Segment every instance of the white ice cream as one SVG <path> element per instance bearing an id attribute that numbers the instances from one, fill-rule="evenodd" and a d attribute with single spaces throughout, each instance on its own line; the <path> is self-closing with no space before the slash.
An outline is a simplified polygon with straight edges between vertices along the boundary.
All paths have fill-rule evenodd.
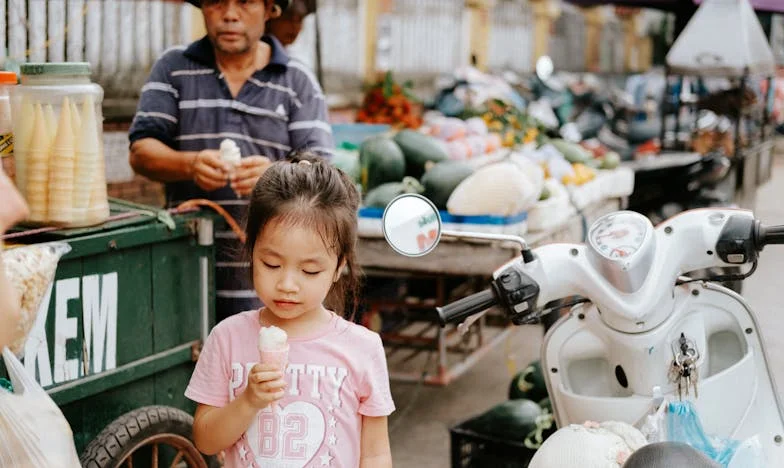
<path id="1" fill-rule="evenodd" d="M 258 343 L 259 351 L 277 351 L 286 349 L 288 345 L 287 341 L 288 337 L 285 331 L 275 326 L 271 326 L 269 327 L 262 327 L 259 332 L 259 341 Z"/>
<path id="2" fill-rule="evenodd" d="M 220 149 L 221 159 L 226 162 L 230 164 L 235 166 L 240 163 L 241 159 L 241 154 L 239 148 L 233 140 L 228 139 L 224 139 L 220 145 Z"/>

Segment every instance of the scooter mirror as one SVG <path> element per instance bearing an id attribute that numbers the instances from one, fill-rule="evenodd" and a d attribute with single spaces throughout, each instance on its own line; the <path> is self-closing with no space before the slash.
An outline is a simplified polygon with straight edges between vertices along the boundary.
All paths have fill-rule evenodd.
<path id="1" fill-rule="evenodd" d="M 403 194 L 392 200 L 385 208 L 382 219 L 382 229 L 385 240 L 399 254 L 409 257 L 418 257 L 426 255 L 434 250 L 440 240 L 442 229 L 441 219 L 438 210 L 430 200 L 418 194 Z"/>
<path id="2" fill-rule="evenodd" d="M 551 57 L 545 55 L 537 59 L 536 64 L 536 74 L 538 78 L 542 81 L 546 81 L 552 76 L 554 69 L 554 65 Z"/>

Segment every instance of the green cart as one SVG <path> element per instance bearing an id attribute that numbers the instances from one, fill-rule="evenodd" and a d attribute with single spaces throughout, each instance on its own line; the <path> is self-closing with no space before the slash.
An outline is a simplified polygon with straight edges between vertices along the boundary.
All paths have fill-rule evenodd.
<path id="1" fill-rule="evenodd" d="M 203 458 L 192 444 L 192 415 L 196 406 L 183 395 L 203 342 L 214 323 L 214 266 L 213 225 L 219 221 L 211 212 L 199 211 L 171 215 L 143 206 L 112 200 L 112 220 L 93 228 L 43 232 L 36 230 L 17 232 L 6 242 L 26 244 L 53 241 L 67 242 L 73 248 L 59 263 L 51 293 L 44 298 L 47 319 L 30 334 L 25 353 L 25 364 L 62 410 L 73 430 L 77 450 L 85 467 L 96 468 L 124 466 L 201 467 L 216 465 L 216 460 Z"/>

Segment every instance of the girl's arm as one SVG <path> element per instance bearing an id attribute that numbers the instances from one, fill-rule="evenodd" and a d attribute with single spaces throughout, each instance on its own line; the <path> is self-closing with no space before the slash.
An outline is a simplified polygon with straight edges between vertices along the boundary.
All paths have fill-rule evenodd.
<path id="1" fill-rule="evenodd" d="M 387 416 L 377 417 L 373 417 L 363 416 L 362 421 L 360 456 L 360 468 L 389 468 L 393 467 L 389 440 L 387 422 Z"/>
<path id="2" fill-rule="evenodd" d="M 248 428 L 259 410 L 248 404 L 245 399 L 240 396 L 225 407 L 216 407 L 199 404 L 195 413 L 193 431 L 195 445 L 198 450 L 206 455 L 214 455 L 232 446 Z"/>
<path id="3" fill-rule="evenodd" d="M 195 445 L 198 450 L 207 455 L 214 455 L 234 445 L 248 429 L 260 410 L 281 399 L 284 395 L 285 382 L 282 374 L 277 367 L 271 364 L 256 364 L 249 375 L 247 388 L 234 400 L 224 407 L 217 407 L 199 404 L 194 416 L 193 435 Z"/>

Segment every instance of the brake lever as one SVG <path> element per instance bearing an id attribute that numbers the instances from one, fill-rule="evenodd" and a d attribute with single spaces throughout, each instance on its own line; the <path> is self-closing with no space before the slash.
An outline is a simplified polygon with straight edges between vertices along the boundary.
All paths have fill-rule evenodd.
<path id="1" fill-rule="evenodd" d="M 469 317 L 458 325 L 457 330 L 461 337 L 465 335 L 473 324 L 483 316 L 487 313 L 488 309 L 473 315 Z"/>

